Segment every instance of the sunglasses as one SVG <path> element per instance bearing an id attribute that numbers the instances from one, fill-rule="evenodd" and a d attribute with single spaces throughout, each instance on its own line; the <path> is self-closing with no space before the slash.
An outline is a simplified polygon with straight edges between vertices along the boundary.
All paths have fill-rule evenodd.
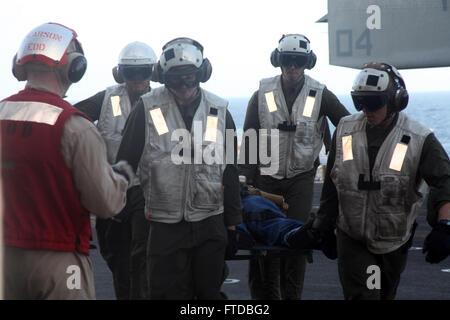
<path id="1" fill-rule="evenodd" d="M 307 56 L 297 55 L 287 55 L 285 54 L 280 56 L 280 62 L 281 66 L 285 67 L 289 67 L 292 65 L 297 68 L 301 68 L 307 64 L 308 58 Z"/>
<path id="2" fill-rule="evenodd" d="M 365 109 L 370 112 L 374 112 L 380 109 L 386 105 L 388 101 L 388 96 L 385 94 L 376 94 L 362 95 L 354 93 L 351 93 L 352 98 L 355 108 L 358 111 L 362 111 L 360 110 Z"/>
<path id="3" fill-rule="evenodd" d="M 142 81 L 150 79 L 152 72 L 152 67 L 150 66 L 122 66 L 120 67 L 119 67 L 124 78 L 129 81 Z"/>
<path id="4" fill-rule="evenodd" d="M 198 86 L 199 82 L 197 78 L 197 74 L 195 73 L 190 73 L 192 74 L 180 75 L 167 75 L 165 81 L 166 79 L 165 83 L 169 88 L 176 89 L 180 89 L 183 85 L 189 88 L 194 88 Z"/>

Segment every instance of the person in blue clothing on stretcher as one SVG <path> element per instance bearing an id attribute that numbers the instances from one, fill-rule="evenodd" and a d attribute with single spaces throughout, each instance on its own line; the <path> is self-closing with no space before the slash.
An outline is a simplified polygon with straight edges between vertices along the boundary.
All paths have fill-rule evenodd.
<path id="1" fill-rule="evenodd" d="M 297 220 L 287 219 L 285 215 L 275 202 L 261 195 L 264 194 L 260 190 L 250 187 L 241 187 L 241 193 L 243 212 L 243 223 L 237 225 L 238 228 L 249 233 L 257 242 L 270 246 L 283 246 L 295 248 L 295 245 L 290 238 L 302 227 L 303 223 Z"/>
<path id="2" fill-rule="evenodd" d="M 303 223 L 299 221 L 287 218 L 283 211 L 287 211 L 287 206 L 282 196 L 267 193 L 248 185 L 241 181 L 241 194 L 243 214 L 243 223 L 236 225 L 237 229 L 231 237 L 233 238 L 234 254 L 239 249 L 252 249 L 256 242 L 271 247 L 286 247 L 292 249 L 315 249 L 322 250 L 326 256 L 332 259 L 336 259 L 336 246 L 328 243 L 326 247 L 319 245 L 313 248 L 305 247 L 303 240 L 305 235 L 302 229 Z"/>

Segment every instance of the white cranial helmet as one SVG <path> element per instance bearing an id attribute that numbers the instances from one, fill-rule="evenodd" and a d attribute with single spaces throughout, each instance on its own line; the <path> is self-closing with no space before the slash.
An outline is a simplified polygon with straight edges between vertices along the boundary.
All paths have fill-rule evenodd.
<path id="1" fill-rule="evenodd" d="M 310 45 L 310 41 L 304 36 L 300 34 L 287 34 L 279 41 L 278 50 L 280 54 L 284 53 L 297 54 L 295 53 L 308 55 L 311 51 Z"/>
<path id="2" fill-rule="evenodd" d="M 35 28 L 29 32 L 22 42 L 18 51 L 14 58 L 12 71 L 15 77 L 20 81 L 27 80 L 27 69 L 39 69 L 46 68 L 59 70 L 64 80 L 71 83 L 78 82 L 83 76 L 86 70 L 87 64 L 81 45 L 77 39 L 77 33 L 73 30 L 57 23 L 45 23 Z"/>
<path id="3" fill-rule="evenodd" d="M 184 38 L 178 38 L 166 44 L 163 48 L 163 52 L 160 58 L 160 65 L 164 73 L 168 72 L 171 68 L 180 66 L 191 65 L 195 66 L 196 68 L 200 68 L 203 62 L 203 47 L 197 42 L 190 39 Z"/>
<path id="4" fill-rule="evenodd" d="M 118 65 L 143 65 L 150 64 L 152 65 L 157 62 L 157 58 L 155 53 L 151 47 L 144 43 L 136 41 L 128 44 L 124 47 L 120 53 L 119 58 Z"/>

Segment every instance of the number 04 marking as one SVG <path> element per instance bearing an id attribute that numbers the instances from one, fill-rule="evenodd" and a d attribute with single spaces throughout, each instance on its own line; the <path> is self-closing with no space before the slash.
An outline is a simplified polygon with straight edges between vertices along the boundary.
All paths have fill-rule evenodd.
<path id="1" fill-rule="evenodd" d="M 353 48 L 360 50 L 365 50 L 366 56 L 370 56 L 372 52 L 372 45 L 370 37 L 370 30 L 365 29 L 356 40 L 353 45 L 353 31 L 350 29 L 343 30 L 336 30 L 336 55 L 340 57 L 348 57 L 353 56 Z"/>

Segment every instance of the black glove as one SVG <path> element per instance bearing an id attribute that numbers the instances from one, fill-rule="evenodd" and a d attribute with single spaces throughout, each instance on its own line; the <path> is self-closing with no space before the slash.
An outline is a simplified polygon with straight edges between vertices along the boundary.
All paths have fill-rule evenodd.
<path id="1" fill-rule="evenodd" d="M 321 250 L 321 243 L 320 232 L 316 229 L 312 227 L 314 220 L 310 220 L 299 229 L 295 232 L 290 234 L 287 238 L 286 241 L 291 248 L 298 249 L 314 249 Z"/>
<path id="2" fill-rule="evenodd" d="M 324 254 L 328 258 L 333 260 L 337 258 L 337 247 L 336 237 L 334 233 L 334 230 L 324 231 L 314 228 L 313 227 L 314 220 L 310 220 L 297 231 L 290 235 L 286 240 L 290 247 L 297 249 L 312 249 L 321 250 Z"/>
<path id="3" fill-rule="evenodd" d="M 425 239 L 423 249 L 423 253 L 427 255 L 425 258 L 427 262 L 432 263 L 438 263 L 448 257 L 450 253 L 450 226 L 438 223 L 432 230 Z"/>

